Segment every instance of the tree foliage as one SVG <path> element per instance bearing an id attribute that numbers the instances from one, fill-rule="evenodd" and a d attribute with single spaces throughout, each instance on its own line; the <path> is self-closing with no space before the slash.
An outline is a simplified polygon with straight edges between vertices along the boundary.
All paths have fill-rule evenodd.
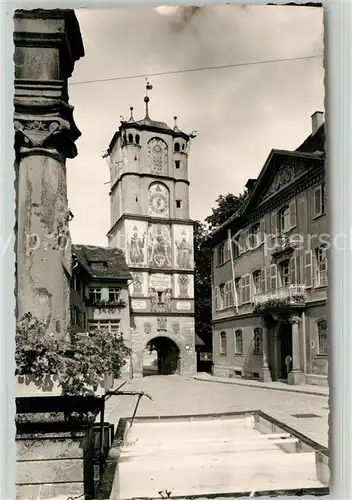
<path id="1" fill-rule="evenodd" d="M 105 375 L 110 373 L 118 378 L 131 350 L 125 346 L 122 335 L 116 335 L 104 330 L 95 330 L 88 336 L 83 336 L 79 334 L 72 334 L 70 341 L 60 341 L 52 334 L 48 335 L 46 324 L 28 312 L 18 322 L 16 330 L 16 349 L 15 353 L 16 363 L 16 375 L 31 375 L 38 386 L 42 388 L 47 387 L 53 380 L 57 381 L 64 394 L 71 395 L 83 395 L 94 394 L 101 383 Z"/>
<path id="2" fill-rule="evenodd" d="M 248 197 L 248 192 L 246 191 L 237 195 L 229 193 L 225 195 L 219 195 L 216 200 L 216 204 L 215 208 L 212 208 L 212 214 L 205 219 L 205 221 L 209 226 L 209 230 L 211 231 L 215 230 L 223 224 L 226 220 L 237 212 L 241 207 Z"/>

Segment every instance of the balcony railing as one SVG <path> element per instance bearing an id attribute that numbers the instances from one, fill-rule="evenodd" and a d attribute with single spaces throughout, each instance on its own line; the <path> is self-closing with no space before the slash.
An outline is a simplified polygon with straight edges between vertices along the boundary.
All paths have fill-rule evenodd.
<path id="1" fill-rule="evenodd" d="M 304 304 L 306 300 L 306 290 L 305 285 L 299 284 L 295 284 L 284 287 L 280 287 L 273 290 L 267 291 L 264 293 L 258 293 L 254 294 L 254 304 L 256 305 L 265 303 L 271 301 L 279 301 L 281 300 L 288 305 L 290 304 L 294 305 Z"/>

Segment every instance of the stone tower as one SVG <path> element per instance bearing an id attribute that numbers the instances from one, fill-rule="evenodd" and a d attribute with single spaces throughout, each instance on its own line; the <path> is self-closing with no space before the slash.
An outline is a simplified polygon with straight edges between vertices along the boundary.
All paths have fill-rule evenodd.
<path id="1" fill-rule="evenodd" d="M 135 120 L 132 107 L 130 119 L 122 121 L 110 144 L 107 152 L 110 168 L 110 186 L 111 228 L 108 234 L 109 246 L 116 246 L 123 249 L 133 277 L 130 287 L 132 366 L 134 378 L 143 375 L 143 353 L 151 344 L 157 352 L 159 373 L 166 374 L 172 373 L 193 374 L 196 370 L 194 319 L 194 268 L 193 245 L 193 222 L 189 216 L 188 156 L 190 141 L 194 136 L 178 129 L 176 116 L 174 127 L 170 128 L 166 123 L 152 120 L 149 116 L 149 96 L 144 97 L 146 110 L 144 120 Z M 153 87 L 147 83 L 147 92 Z"/>

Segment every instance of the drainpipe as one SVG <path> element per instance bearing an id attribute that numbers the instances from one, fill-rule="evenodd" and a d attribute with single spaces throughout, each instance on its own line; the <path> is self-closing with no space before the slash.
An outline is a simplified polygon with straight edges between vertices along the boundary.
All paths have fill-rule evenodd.
<path id="1" fill-rule="evenodd" d="M 302 324 L 303 344 L 303 372 L 305 376 L 307 372 L 307 368 L 306 349 L 306 328 L 305 317 L 305 313 L 303 310 L 302 315 Z"/>

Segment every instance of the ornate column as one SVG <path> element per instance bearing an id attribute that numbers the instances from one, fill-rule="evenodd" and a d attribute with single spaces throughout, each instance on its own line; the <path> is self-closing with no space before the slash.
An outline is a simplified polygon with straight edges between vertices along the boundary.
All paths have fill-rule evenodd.
<path id="1" fill-rule="evenodd" d="M 288 383 L 292 385 L 299 385 L 305 383 L 305 379 L 304 375 L 301 370 L 300 349 L 299 326 L 301 322 L 301 317 L 297 315 L 293 315 L 288 319 L 292 326 L 292 369 L 288 376 Z"/>
<path id="2" fill-rule="evenodd" d="M 17 10 L 14 15 L 15 75 L 14 118 L 16 159 L 15 166 L 16 170 L 17 250 L 17 315 L 19 319 L 28 311 L 46 322 L 49 331 L 61 338 L 65 335 L 70 318 L 69 310 L 71 263 L 71 243 L 68 225 L 70 214 L 67 201 L 66 158 L 73 158 L 78 154 L 74 142 L 81 135 L 73 120 L 73 107 L 68 104 L 67 81 L 72 73 L 75 62 L 85 54 L 78 23 L 73 10 L 37 10 Z"/>
<path id="3" fill-rule="evenodd" d="M 262 320 L 263 343 L 263 363 L 261 371 L 261 380 L 264 382 L 271 382 L 272 380 L 271 374 L 268 363 L 269 353 L 269 326 L 267 322 L 263 319 Z"/>

